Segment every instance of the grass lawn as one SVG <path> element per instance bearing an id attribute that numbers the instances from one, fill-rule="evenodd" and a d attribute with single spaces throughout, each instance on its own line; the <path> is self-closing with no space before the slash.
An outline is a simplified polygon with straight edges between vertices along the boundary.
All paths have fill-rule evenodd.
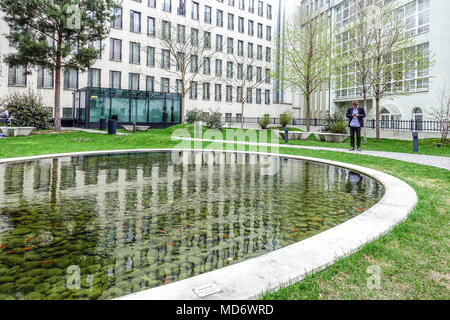
<path id="1" fill-rule="evenodd" d="M 264 294 L 262 299 L 450 299 L 450 250 L 449 245 L 450 189 L 450 171 L 442 169 L 399 161 L 356 154 L 300 149 L 291 149 L 280 147 L 280 153 L 300 155 L 323 158 L 365 166 L 391 174 L 409 183 L 418 194 L 419 202 L 407 220 L 397 226 L 385 236 L 363 247 L 360 251 L 340 260 L 323 271 L 308 276 L 302 281 L 277 291 Z M 45 134 L 37 134 L 27 137 L 13 137 L 0 140 L 0 158 L 56 153 L 116 149 L 153 148 L 170 148 L 176 146 L 180 141 L 171 141 L 171 135 L 174 130 L 184 127 L 179 125 L 166 129 L 153 129 L 146 133 L 138 133 L 125 136 L 115 136 L 77 132 Z M 378 265 L 381 269 L 381 290 L 370 289 L 365 285 L 370 274 L 366 273 L 367 266 Z M 386 146 L 388 151 L 401 151 L 407 145 L 397 147 L 390 141 L 378 143 L 377 147 Z M 187 126 L 192 136 L 194 127 Z M 211 144 L 204 141 L 203 145 L 207 147 Z M 447 151 L 439 155 L 449 155 Z M 306 141 L 315 144 L 320 142 Z M 365 148 L 372 144 L 371 140 Z"/>

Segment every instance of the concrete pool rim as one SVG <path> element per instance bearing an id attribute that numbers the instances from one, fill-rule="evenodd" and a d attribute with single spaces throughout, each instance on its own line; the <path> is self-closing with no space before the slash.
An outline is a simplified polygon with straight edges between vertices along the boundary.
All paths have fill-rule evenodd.
<path id="1" fill-rule="evenodd" d="M 275 290 L 279 288 L 301 280 L 308 274 L 313 273 L 356 251 L 366 244 L 378 238 L 389 231 L 400 222 L 405 220 L 418 202 L 417 196 L 413 188 L 403 181 L 386 173 L 357 165 L 317 158 L 284 154 L 247 151 L 200 149 L 178 149 L 160 148 L 158 149 L 142 149 L 91 151 L 56 154 L 0 159 L 0 164 L 31 161 L 43 159 L 79 156 L 136 153 L 153 152 L 224 152 L 272 156 L 309 161 L 340 167 L 360 173 L 374 179 L 383 185 L 385 191 L 383 196 L 379 202 L 359 215 L 325 231 L 296 243 L 250 259 L 189 278 L 165 285 L 141 291 L 116 298 L 118 300 L 135 300 L 139 299 L 148 300 L 182 300 L 225 299 L 230 300 L 258 298 L 262 294 L 269 290 Z M 209 284 L 214 284 L 222 291 L 200 298 L 192 290 Z"/>

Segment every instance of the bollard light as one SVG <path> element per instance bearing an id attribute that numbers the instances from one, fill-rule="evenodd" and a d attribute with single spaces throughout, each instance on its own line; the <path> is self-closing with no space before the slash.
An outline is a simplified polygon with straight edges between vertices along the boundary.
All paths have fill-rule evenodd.
<path id="1" fill-rule="evenodd" d="M 413 140 L 413 152 L 418 152 L 418 132 L 412 132 Z"/>
<path id="2" fill-rule="evenodd" d="M 284 131 L 285 141 L 286 145 L 288 142 L 288 127 L 284 127 Z"/>

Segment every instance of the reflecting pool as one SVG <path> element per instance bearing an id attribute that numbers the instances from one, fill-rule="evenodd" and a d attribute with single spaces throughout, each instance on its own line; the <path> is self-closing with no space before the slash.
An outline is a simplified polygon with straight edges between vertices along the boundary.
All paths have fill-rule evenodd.
<path id="1" fill-rule="evenodd" d="M 356 216 L 379 201 L 384 191 L 382 185 L 370 178 L 342 168 L 302 160 L 234 153 L 151 152 L 139 153 L 68 157 L 16 163 L 0 164 L 0 299 L 108 299 L 166 284 L 216 269 L 263 254 L 305 239 Z"/>

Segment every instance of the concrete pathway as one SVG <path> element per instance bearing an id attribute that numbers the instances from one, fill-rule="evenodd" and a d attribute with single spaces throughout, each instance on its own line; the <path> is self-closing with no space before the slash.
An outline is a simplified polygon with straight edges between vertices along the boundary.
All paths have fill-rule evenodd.
<path id="1" fill-rule="evenodd" d="M 103 134 L 107 134 L 107 131 L 104 131 L 92 129 L 88 129 L 72 127 L 63 127 L 62 130 L 67 131 L 81 131 L 91 133 Z M 129 134 L 118 132 L 115 133 L 118 135 L 127 135 Z"/>
<path id="2" fill-rule="evenodd" d="M 322 150 L 349 153 L 354 153 L 371 156 L 388 158 L 408 162 L 432 166 L 445 169 L 450 171 L 450 157 L 417 154 L 413 154 L 392 152 L 379 151 L 363 150 L 359 152 L 341 148 L 333 148 L 325 147 L 307 146 L 289 145 L 266 143 L 261 143 L 237 141 L 234 141 L 235 144 L 254 145 L 273 147 L 277 147 L 299 149 Z M 211 142 L 225 143 L 231 141 L 223 140 L 203 139 L 179 137 L 173 137 L 180 140 L 187 140 Z"/>

